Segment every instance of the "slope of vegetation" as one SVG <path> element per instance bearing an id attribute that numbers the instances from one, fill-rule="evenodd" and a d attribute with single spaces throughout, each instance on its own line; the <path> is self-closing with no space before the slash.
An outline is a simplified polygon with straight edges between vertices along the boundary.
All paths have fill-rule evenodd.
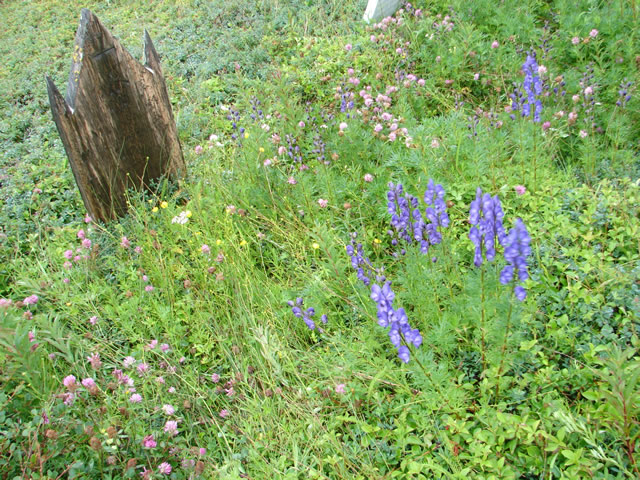
<path id="1" fill-rule="evenodd" d="M 420 1 L 373 25 L 360 22 L 366 1 L 284 1 L 41 2 L 12 0 L 0 4 L 0 146 L 0 478 L 207 478 L 430 479 L 639 478 L 640 270 L 640 104 L 637 93 L 640 45 L 636 2 Z M 99 225 L 86 216 L 48 107 L 44 74 L 65 85 L 80 7 L 90 8 L 136 57 L 141 55 L 143 27 L 150 32 L 162 61 L 189 172 L 178 184 L 160 181 L 151 192 L 130 193 L 131 212 L 120 221 Z"/>

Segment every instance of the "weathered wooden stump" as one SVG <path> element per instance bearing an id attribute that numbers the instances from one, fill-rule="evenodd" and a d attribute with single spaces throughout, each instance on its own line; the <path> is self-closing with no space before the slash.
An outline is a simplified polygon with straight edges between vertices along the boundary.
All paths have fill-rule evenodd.
<path id="1" fill-rule="evenodd" d="M 149 187 L 152 181 L 164 175 L 175 178 L 182 176 L 186 168 L 158 55 L 146 30 L 144 34 L 145 65 L 133 58 L 89 10 L 83 8 L 79 27 L 76 34 L 72 66 L 64 99 L 50 78 L 46 79 L 52 113 L 78 187 L 87 210 L 94 220 L 108 221 L 127 212 L 126 191 L 130 188 L 141 189 Z"/>

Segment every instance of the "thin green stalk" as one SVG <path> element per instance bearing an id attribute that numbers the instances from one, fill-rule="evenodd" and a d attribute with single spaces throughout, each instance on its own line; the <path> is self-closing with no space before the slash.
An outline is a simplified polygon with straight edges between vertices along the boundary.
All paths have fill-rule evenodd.
<path id="1" fill-rule="evenodd" d="M 533 185 L 533 191 L 535 192 L 537 185 L 537 143 L 536 141 L 537 133 L 534 129 L 533 136 L 533 168 L 534 172 Z"/>
<path id="2" fill-rule="evenodd" d="M 482 368 L 482 372 L 486 372 L 486 359 L 485 352 L 486 354 L 485 335 L 485 284 L 484 277 L 485 267 L 484 262 L 481 266 L 481 328 L 481 350 Z"/>
<path id="3" fill-rule="evenodd" d="M 415 354 L 414 355 L 413 359 L 418 365 L 425 375 L 430 381 L 434 387 L 437 393 L 440 397 L 447 407 L 451 407 L 447 399 L 443 394 L 441 389 L 437 383 L 433 379 L 431 374 L 418 359 L 414 352 L 411 353 Z M 411 349 L 409 344 L 404 337 L 401 331 L 400 334 L 402 341 L 407 347 Z"/>
<path id="4" fill-rule="evenodd" d="M 511 321 L 511 317 L 513 309 L 513 301 L 514 295 L 512 290 L 509 301 L 509 308 L 506 327 L 502 346 L 501 351 L 501 358 L 498 370 L 496 377 L 496 387 L 495 398 L 496 404 L 499 400 L 500 388 L 500 379 L 504 365 L 504 358 L 510 329 Z"/>

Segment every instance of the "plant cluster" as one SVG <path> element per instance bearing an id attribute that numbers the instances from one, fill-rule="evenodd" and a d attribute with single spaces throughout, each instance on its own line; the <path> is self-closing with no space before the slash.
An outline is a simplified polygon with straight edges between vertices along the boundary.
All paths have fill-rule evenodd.
<path id="1" fill-rule="evenodd" d="M 145 17 L 160 53 L 190 174 L 178 183 L 157 182 L 145 193 L 129 192 L 129 215 L 105 226 L 84 215 L 37 80 L 50 68 L 59 84 L 66 75 L 76 7 L 57 0 L 47 6 L 13 0 L 1 11 L 2 95 L 0 199 L 0 478 L 418 478 L 638 478 L 639 422 L 640 204 L 637 77 L 638 30 L 635 3 L 525 2 L 518 6 L 487 1 L 407 2 L 392 16 L 362 25 L 363 2 L 177 2 L 88 4 L 127 43 Z"/>

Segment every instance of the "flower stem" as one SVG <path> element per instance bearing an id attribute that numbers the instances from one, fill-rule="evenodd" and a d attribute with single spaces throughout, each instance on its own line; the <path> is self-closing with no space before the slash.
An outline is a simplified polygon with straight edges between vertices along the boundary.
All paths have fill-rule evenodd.
<path id="1" fill-rule="evenodd" d="M 514 295 L 512 290 L 509 301 L 509 308 L 504 338 L 501 350 L 501 358 L 498 370 L 496 377 L 497 381 L 496 380 L 495 402 L 497 403 L 499 399 L 500 389 L 500 379 L 504 365 L 504 358 L 510 329 L 512 310 L 513 312 L 513 301 Z"/>
<path id="2" fill-rule="evenodd" d="M 483 374 L 486 370 L 486 359 L 485 354 L 486 350 L 485 341 L 485 284 L 484 277 L 485 267 L 484 262 L 481 266 L 481 324 L 480 328 L 481 332 L 481 348 L 482 370 Z"/>

